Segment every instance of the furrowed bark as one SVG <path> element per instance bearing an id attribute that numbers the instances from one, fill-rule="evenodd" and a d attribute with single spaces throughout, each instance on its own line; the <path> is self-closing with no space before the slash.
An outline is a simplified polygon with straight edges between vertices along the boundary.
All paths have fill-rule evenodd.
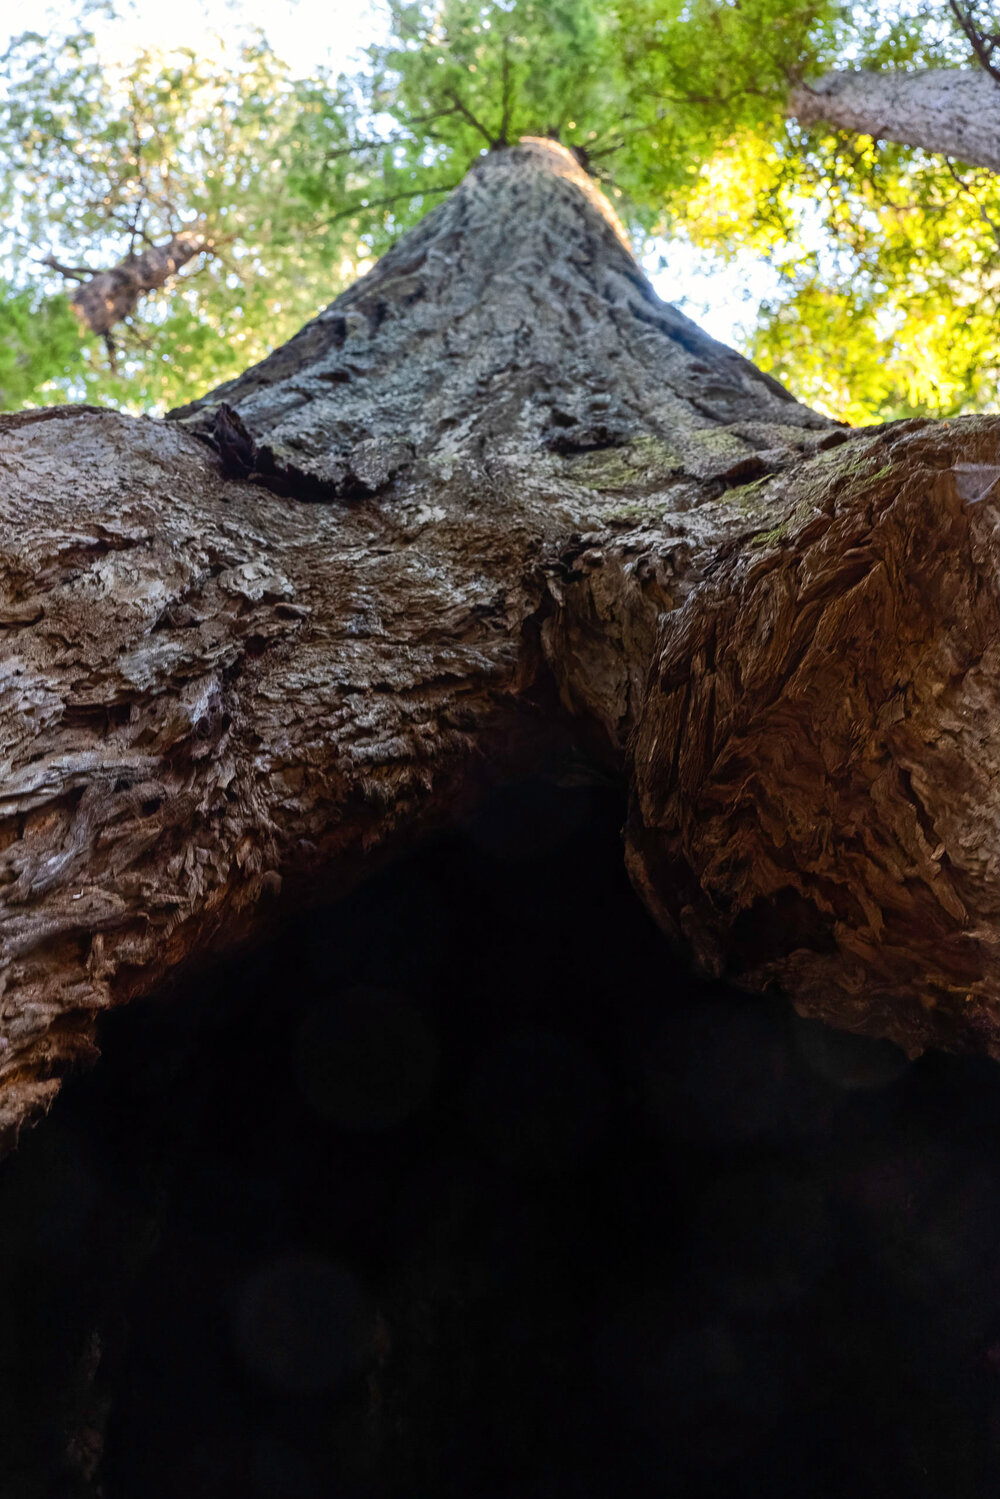
<path id="1" fill-rule="evenodd" d="M 67 407 L 3 420 L 2 671 L 0 1119 L 9 1136 L 52 1096 L 67 1065 L 91 1053 L 101 1010 L 153 990 L 186 965 L 278 920 L 282 909 L 359 879 L 374 860 L 473 804 L 490 780 L 530 771 L 571 742 L 581 742 L 632 787 L 626 854 L 636 885 L 664 927 L 706 967 L 752 989 L 777 982 L 801 1010 L 917 1049 L 938 1044 L 1000 1052 L 996 974 L 998 884 L 996 523 L 1000 496 L 1000 421 L 984 418 L 847 434 L 657 299 L 630 255 L 611 210 L 561 147 L 531 141 L 479 161 L 460 189 L 330 308 L 265 362 L 165 423 Z"/>
<path id="2" fill-rule="evenodd" d="M 920 148 L 1000 173 L 1000 85 L 986 71 L 978 69 L 936 69 L 920 71 L 835 71 L 792 91 L 786 111 L 804 125 L 824 123 L 841 129 Z"/>

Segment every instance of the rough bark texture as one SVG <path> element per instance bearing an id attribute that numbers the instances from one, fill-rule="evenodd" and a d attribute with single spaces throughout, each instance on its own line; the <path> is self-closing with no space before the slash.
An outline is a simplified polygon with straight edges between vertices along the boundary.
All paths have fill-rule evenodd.
<path id="1" fill-rule="evenodd" d="M 1000 172 L 1000 85 L 986 71 L 978 69 L 937 69 L 913 72 L 881 71 L 836 71 L 792 91 L 787 112 L 804 124 L 825 123 L 845 130 L 916 147 Z"/>
<path id="2" fill-rule="evenodd" d="M 149 247 L 139 255 L 131 255 L 109 270 L 88 275 L 73 295 L 71 305 L 83 324 L 94 333 L 107 336 L 116 325 L 132 314 L 141 296 L 161 287 L 187 263 L 207 248 L 207 242 L 200 233 L 186 231 L 173 235 L 166 244 Z M 50 258 L 45 263 L 65 275 L 80 279 L 81 272 L 66 269 Z"/>
<path id="3" fill-rule="evenodd" d="M 91 1052 L 100 1011 L 156 987 L 181 966 L 274 920 L 283 905 L 356 880 L 374 858 L 473 802 L 488 778 L 519 773 L 574 740 L 631 781 L 628 860 L 635 883 L 667 931 L 689 945 L 702 965 L 751 988 L 777 982 L 803 1011 L 919 1049 L 935 1043 L 1000 1052 L 996 975 L 998 881 L 996 525 L 1000 494 L 1000 421 L 983 418 L 846 434 L 656 298 L 631 257 L 611 211 L 563 149 L 539 141 L 482 159 L 459 189 L 362 280 L 269 360 L 165 423 L 66 407 L 2 420 L 2 665 L 0 1120 L 8 1135 L 51 1098 L 68 1063 Z"/>

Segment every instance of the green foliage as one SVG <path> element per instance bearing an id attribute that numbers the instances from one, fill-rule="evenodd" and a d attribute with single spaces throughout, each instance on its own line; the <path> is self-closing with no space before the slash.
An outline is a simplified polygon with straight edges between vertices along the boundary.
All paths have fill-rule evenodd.
<path id="1" fill-rule="evenodd" d="M 923 152 L 784 119 L 787 83 L 838 65 L 899 68 L 970 65 L 968 46 L 947 8 L 897 5 L 814 15 L 797 64 L 766 47 L 756 53 L 777 61 L 756 92 L 742 75 L 715 124 L 715 144 L 700 163 L 697 187 L 669 203 L 665 220 L 682 236 L 732 262 L 768 261 L 780 273 L 780 293 L 762 305 L 745 353 L 789 384 L 800 397 L 840 418 L 860 423 L 919 414 L 943 416 L 998 407 L 1000 291 L 1000 178 Z M 753 57 L 748 35 L 741 44 L 733 30 L 728 37 L 731 56 Z M 747 5 L 723 7 L 712 0 L 698 0 L 701 11 L 746 13 Z M 678 52 L 670 48 L 662 61 L 674 83 Z M 755 19 L 763 31 L 766 0 Z M 776 6 L 787 22 L 793 8 Z"/>
<path id="2" fill-rule="evenodd" d="M 113 363 L 92 338 L 67 366 L 60 388 L 66 396 L 161 409 L 235 373 L 288 337 L 355 273 L 358 261 L 357 230 L 330 214 L 325 222 L 298 185 L 317 178 L 315 165 L 304 160 L 317 145 L 316 121 L 324 148 L 345 133 L 346 108 L 333 85 L 296 83 L 259 37 L 207 59 L 183 48 L 166 57 L 143 51 L 126 67 L 107 67 L 97 56 L 92 35 L 80 31 L 54 49 L 50 40 L 30 33 L 18 38 L 6 56 L 7 98 L 0 111 L 0 153 L 6 222 L 13 227 L 6 274 L 13 286 L 52 292 L 64 282 L 40 264 L 43 256 L 75 270 L 103 270 L 182 229 L 202 235 L 208 248 L 171 286 L 147 298 L 138 317 L 114 333 L 119 353 Z M 50 367 L 39 365 L 34 389 L 27 377 L 4 394 L 6 404 L 54 398 Z"/>
<path id="3" fill-rule="evenodd" d="M 393 36 L 388 45 L 372 49 L 372 105 L 392 119 L 399 156 L 415 173 L 431 164 L 461 170 L 474 152 L 510 142 L 525 134 L 553 136 L 572 148 L 620 200 L 619 206 L 635 229 L 663 227 L 697 186 L 700 169 L 736 126 L 772 126 L 788 84 L 831 31 L 829 0 L 744 0 L 738 5 L 712 0 L 513 0 L 482 5 L 473 0 L 444 0 L 433 6 L 418 0 L 395 0 Z"/>
<path id="4" fill-rule="evenodd" d="M 779 186 L 775 219 L 752 235 L 720 216 L 721 192 L 715 200 L 716 223 L 724 246 L 739 239 L 782 263 L 782 294 L 762 307 L 747 352 L 764 367 L 792 384 L 803 398 L 853 423 L 923 414 L 950 416 L 966 411 L 996 410 L 1000 365 L 1000 182 L 989 173 L 950 169 L 942 159 L 838 137 L 820 138 L 811 150 L 801 150 L 795 158 L 795 178 L 784 201 Z M 825 237 L 816 249 L 792 245 L 801 201 L 823 204 Z"/>
<path id="5" fill-rule="evenodd" d="M 169 287 L 146 298 L 122 339 L 116 371 L 100 345 L 71 332 L 64 296 L 40 316 L 37 334 L 10 315 L 11 349 L 0 356 L 4 405 L 81 396 L 159 410 L 231 375 L 281 342 L 456 183 L 477 154 L 529 134 L 553 136 L 572 148 L 606 188 L 640 249 L 655 235 L 686 239 L 739 269 L 765 259 L 778 273 L 779 291 L 763 306 L 746 351 L 811 401 L 851 421 L 996 408 L 1000 282 L 1000 185 L 998 179 L 921 153 L 819 128 L 806 130 L 784 116 L 790 86 L 830 68 L 971 65 L 970 42 L 945 1 L 877 0 L 865 7 L 818 0 L 392 0 L 391 33 L 355 78 L 294 80 L 258 35 L 213 57 L 139 55 L 126 67 L 103 66 L 85 30 L 61 42 L 26 35 L 7 54 L 7 102 L 0 101 L 0 204 L 15 236 L 6 269 L 6 305 L 46 309 L 63 284 L 37 258 L 101 269 L 181 228 L 197 228 L 208 247 Z"/>
<path id="6" fill-rule="evenodd" d="M 4 330 L 0 342 L 0 410 L 15 410 L 39 400 L 46 404 L 57 404 L 66 398 L 67 378 L 80 368 L 83 356 L 79 324 L 64 296 L 45 297 L 32 288 L 18 289 L 0 282 L 0 326 Z"/>

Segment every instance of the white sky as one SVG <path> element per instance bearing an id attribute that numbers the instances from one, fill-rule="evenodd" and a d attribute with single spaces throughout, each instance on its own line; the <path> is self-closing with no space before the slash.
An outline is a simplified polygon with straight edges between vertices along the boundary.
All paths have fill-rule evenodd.
<path id="1" fill-rule="evenodd" d="M 94 15 L 86 22 L 98 35 L 100 50 L 109 60 L 125 57 L 139 47 L 156 45 L 211 50 L 211 38 L 252 27 L 263 29 L 273 49 L 302 77 L 322 63 L 337 70 L 351 69 L 361 63 L 360 49 L 385 33 L 388 9 L 383 0 L 116 0 L 120 18 L 110 23 Z M 769 267 L 748 261 L 738 268 L 720 266 L 682 243 L 659 243 L 645 266 L 658 293 L 666 300 L 679 303 L 708 333 L 726 343 L 739 343 L 741 329 L 752 327 L 758 301 L 776 287 L 775 273 Z M 11 37 L 25 30 L 61 32 L 80 23 L 84 0 L 54 0 L 41 10 L 23 0 L 0 0 L 0 52 Z M 660 254 L 669 266 L 664 272 L 656 268 Z"/>
<path id="2" fill-rule="evenodd" d="M 225 36 L 242 28 L 257 27 L 264 31 L 275 51 L 299 74 L 306 75 L 321 62 L 341 69 L 353 64 L 357 51 L 385 30 L 387 7 L 378 0 L 115 0 L 119 18 L 110 23 L 95 14 L 83 22 L 97 33 L 102 52 L 110 59 L 125 56 L 139 47 L 157 45 L 167 48 L 185 45 L 202 51 L 213 34 Z M 53 0 L 41 8 L 15 0 L 0 0 L 0 47 L 22 30 L 61 31 L 81 23 L 84 7 L 82 0 Z"/>

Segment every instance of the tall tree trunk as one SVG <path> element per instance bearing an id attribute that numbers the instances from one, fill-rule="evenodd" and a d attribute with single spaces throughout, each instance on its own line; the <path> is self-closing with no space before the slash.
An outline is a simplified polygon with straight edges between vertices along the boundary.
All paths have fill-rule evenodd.
<path id="1" fill-rule="evenodd" d="M 825 123 L 845 130 L 916 147 L 1000 172 L 1000 83 L 981 69 L 935 69 L 923 71 L 835 71 L 794 90 L 788 102 L 788 113 L 805 125 Z"/>
<path id="2" fill-rule="evenodd" d="M 919 1049 L 932 1043 L 1000 1051 L 996 974 L 998 874 L 996 530 L 1000 491 L 1000 421 L 906 422 L 849 435 L 657 299 L 632 259 L 612 211 L 561 147 L 530 141 L 490 156 L 368 275 L 269 359 L 166 423 L 77 407 L 3 418 L 2 671 L 0 1119 L 9 1134 L 52 1097 L 64 1068 L 92 1048 L 99 1012 L 163 984 L 172 972 L 278 919 L 283 905 L 344 887 L 379 858 L 473 802 L 490 779 L 522 773 L 574 741 L 628 780 L 632 792 L 626 851 L 635 883 L 661 922 L 707 968 L 751 989 L 777 982 L 803 1011 Z"/>

